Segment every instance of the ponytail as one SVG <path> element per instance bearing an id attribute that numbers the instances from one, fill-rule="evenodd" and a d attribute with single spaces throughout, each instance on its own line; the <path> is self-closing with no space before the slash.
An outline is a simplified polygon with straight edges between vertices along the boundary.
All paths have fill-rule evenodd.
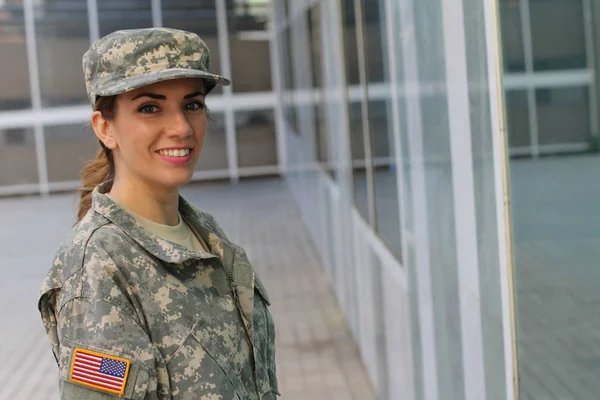
<path id="1" fill-rule="evenodd" d="M 114 178 L 114 163 L 111 150 L 107 148 L 100 142 L 101 147 L 98 151 L 95 158 L 87 163 L 82 169 L 80 174 L 82 182 L 82 187 L 77 191 L 80 197 L 77 218 L 77 223 L 84 217 L 91 207 L 92 203 L 92 192 L 96 187 L 104 182 Z M 100 97 L 96 103 L 94 109 L 101 112 L 104 119 L 110 120 L 114 118 L 115 110 L 115 100 L 116 96 Z"/>

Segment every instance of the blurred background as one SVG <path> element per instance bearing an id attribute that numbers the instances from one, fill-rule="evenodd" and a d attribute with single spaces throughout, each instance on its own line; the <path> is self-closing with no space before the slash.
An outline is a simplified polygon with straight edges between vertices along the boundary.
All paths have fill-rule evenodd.
<path id="1" fill-rule="evenodd" d="M 193 181 L 183 194 L 200 207 L 214 214 L 232 239 L 245 247 L 274 298 L 272 309 L 277 324 L 280 389 L 283 399 L 593 400 L 600 391 L 600 289 L 600 173 L 598 63 L 600 59 L 600 6 L 589 0 L 0 0 L 0 269 L 5 279 L 0 281 L 0 399 L 57 399 L 56 367 L 36 309 L 37 292 L 58 246 L 74 222 L 80 169 L 99 147 L 88 125 L 89 115 L 80 58 L 95 39 L 119 29 L 163 26 L 197 32 L 211 48 L 211 70 L 233 79 L 232 87 L 217 88 L 206 101 L 214 116 Z"/>

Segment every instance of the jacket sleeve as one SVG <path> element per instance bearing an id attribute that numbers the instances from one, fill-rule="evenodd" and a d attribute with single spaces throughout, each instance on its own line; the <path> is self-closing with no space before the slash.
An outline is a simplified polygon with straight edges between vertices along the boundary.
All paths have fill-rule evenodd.
<path id="1" fill-rule="evenodd" d="M 120 397 L 127 399 L 144 400 L 158 400 L 156 374 L 154 370 L 155 360 L 154 347 L 145 331 L 132 316 L 119 307 L 104 300 L 82 297 L 69 300 L 61 309 L 57 317 L 58 341 L 58 361 L 61 384 L 60 399 L 64 400 L 83 399 L 112 399 Z M 110 375 L 108 379 L 94 373 L 99 369 Z M 122 380 L 122 383 L 115 383 L 113 375 Z M 115 365 L 123 369 L 112 369 Z M 88 356 L 93 357 L 91 362 Z M 101 370 L 106 367 L 110 370 Z"/>

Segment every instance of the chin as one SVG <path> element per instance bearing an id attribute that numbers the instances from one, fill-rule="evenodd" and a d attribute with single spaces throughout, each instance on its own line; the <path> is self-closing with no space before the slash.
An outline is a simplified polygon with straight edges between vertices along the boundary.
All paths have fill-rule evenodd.
<path id="1" fill-rule="evenodd" d="M 193 172 L 178 174 L 165 177 L 158 182 L 162 185 L 169 188 L 173 188 L 185 185 L 186 184 L 191 181 Z"/>

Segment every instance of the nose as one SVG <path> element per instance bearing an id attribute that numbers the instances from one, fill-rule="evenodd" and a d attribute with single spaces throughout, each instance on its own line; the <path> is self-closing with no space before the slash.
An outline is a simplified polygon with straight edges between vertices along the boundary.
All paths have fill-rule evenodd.
<path id="1" fill-rule="evenodd" d="M 181 111 L 177 111 L 172 113 L 171 117 L 168 119 L 167 124 L 166 131 L 168 135 L 174 137 L 187 138 L 193 134 L 193 130 L 189 122 L 186 117 L 185 113 Z"/>

